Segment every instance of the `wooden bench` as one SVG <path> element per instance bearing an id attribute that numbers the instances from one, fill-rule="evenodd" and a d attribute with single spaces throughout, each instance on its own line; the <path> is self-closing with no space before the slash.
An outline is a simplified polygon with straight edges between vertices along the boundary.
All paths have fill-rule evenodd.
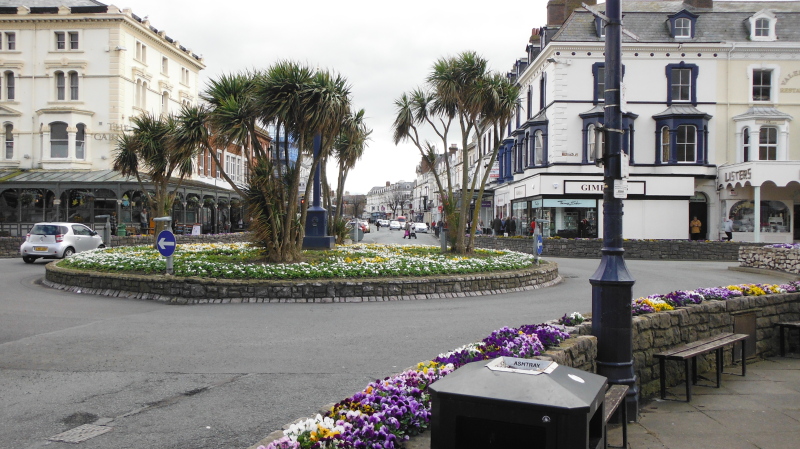
<path id="1" fill-rule="evenodd" d="M 691 401 L 691 385 L 697 383 L 697 369 L 696 356 L 716 351 L 716 374 L 717 388 L 720 388 L 723 362 L 722 351 L 725 346 L 734 345 L 734 361 L 735 359 L 735 342 L 741 342 L 742 376 L 746 375 L 745 345 L 748 334 L 721 333 L 717 335 L 674 348 L 670 350 L 655 354 L 653 356 L 659 359 L 661 394 L 661 399 L 665 399 L 666 393 L 666 377 L 665 360 L 672 360 L 684 361 L 687 403 Z"/>
<path id="2" fill-rule="evenodd" d="M 800 329 L 800 321 L 795 321 L 793 322 L 780 322 L 776 324 L 779 326 L 780 348 L 780 356 L 785 358 L 786 348 L 784 334 L 784 330 L 793 328 Z"/>
<path id="3" fill-rule="evenodd" d="M 606 391 L 604 403 L 604 421 L 606 425 L 605 432 L 605 446 L 608 447 L 607 425 L 616 410 L 621 406 L 622 430 L 622 448 L 628 448 L 627 439 L 627 408 L 625 405 L 625 400 L 629 387 L 626 385 L 615 385 L 610 386 Z M 610 446 L 614 447 L 618 446 Z"/>

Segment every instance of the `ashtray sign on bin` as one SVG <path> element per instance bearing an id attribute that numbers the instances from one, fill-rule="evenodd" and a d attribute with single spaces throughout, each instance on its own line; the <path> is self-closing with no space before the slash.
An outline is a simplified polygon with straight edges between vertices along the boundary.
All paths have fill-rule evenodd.
<path id="1" fill-rule="evenodd" d="M 517 358 L 511 357 L 499 357 L 486 364 L 486 367 L 493 371 L 497 371 L 508 372 L 531 375 L 548 374 L 552 373 L 559 365 L 553 361 Z"/>

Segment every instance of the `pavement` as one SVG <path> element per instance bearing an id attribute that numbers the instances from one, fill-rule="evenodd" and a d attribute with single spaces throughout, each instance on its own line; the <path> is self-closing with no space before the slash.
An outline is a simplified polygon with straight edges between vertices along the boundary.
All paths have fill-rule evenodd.
<path id="1" fill-rule="evenodd" d="M 742 377 L 740 365 L 725 367 L 721 388 L 716 388 L 714 372 L 704 373 L 694 387 L 691 404 L 685 401 L 685 387 L 683 383 L 667 390 L 667 399 L 652 399 L 641 404 L 638 422 L 628 424 L 628 448 L 637 449 L 785 449 L 798 447 L 800 439 L 800 353 L 789 353 L 786 358 L 775 357 L 748 363 L 746 377 Z M 621 424 L 610 424 L 608 428 L 608 446 L 622 447 Z M 407 442 L 406 449 L 430 449 L 430 431 Z"/>
<path id="2" fill-rule="evenodd" d="M 714 373 L 707 373 L 693 390 L 692 403 L 685 402 L 685 387 L 682 383 L 670 389 L 665 400 L 654 399 L 641 406 L 639 421 L 628 425 L 629 448 L 642 449 L 724 448 L 733 449 L 784 449 L 798 446 L 800 439 L 800 354 L 789 353 L 786 358 L 776 357 L 758 361 L 752 364 L 748 363 L 746 377 L 741 377 L 740 367 L 726 367 L 721 388 L 715 388 Z M 609 427 L 609 445 L 621 446 L 622 440 L 618 424 Z"/>

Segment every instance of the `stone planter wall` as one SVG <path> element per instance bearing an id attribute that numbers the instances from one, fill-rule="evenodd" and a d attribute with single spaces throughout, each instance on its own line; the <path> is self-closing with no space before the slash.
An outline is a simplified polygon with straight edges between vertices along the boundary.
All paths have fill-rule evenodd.
<path id="1" fill-rule="evenodd" d="M 779 345 L 779 333 L 774 323 L 800 319 L 800 292 L 749 297 L 741 297 L 724 301 L 711 301 L 674 310 L 633 317 L 634 364 L 642 398 L 659 395 L 660 388 L 658 360 L 652 355 L 676 346 L 724 332 L 733 332 L 734 316 L 749 313 L 754 313 L 756 324 L 756 355 L 761 356 L 771 356 L 777 354 Z M 586 321 L 576 328 L 569 328 L 571 334 L 578 335 L 579 345 L 572 344 L 573 338 L 567 340 L 563 355 L 561 347 L 548 352 L 559 363 L 590 371 L 587 366 L 594 368 L 594 360 L 588 363 L 585 359 L 597 357 L 596 339 L 585 340 L 591 332 L 591 322 Z M 683 364 L 676 362 L 667 361 L 667 386 L 673 386 L 684 382 Z M 698 358 L 698 368 L 700 372 L 713 369 L 715 362 L 714 353 Z M 726 350 L 724 354 L 726 365 L 731 363 L 732 351 Z M 576 347 L 586 352 L 583 356 L 574 353 Z"/>
<path id="2" fill-rule="evenodd" d="M 747 267 L 779 271 L 796 274 L 800 274 L 800 249 L 774 248 L 762 247 L 741 247 L 739 251 L 739 258 L 740 266 Z"/>
<path id="3" fill-rule="evenodd" d="M 467 275 L 434 276 L 409 278 L 337 279 L 310 281 L 287 280 L 281 281 L 208 279 L 204 278 L 185 278 L 162 275 L 153 276 L 99 273 L 61 268 L 55 262 L 47 265 L 44 284 L 55 288 L 109 296 L 132 297 L 176 304 L 238 303 L 247 302 L 354 302 L 459 297 L 524 290 L 549 286 L 560 281 L 556 263 L 544 263 L 539 267 L 513 271 Z"/>
<path id="4" fill-rule="evenodd" d="M 624 242 L 625 259 L 662 260 L 700 260 L 737 261 L 739 257 L 739 248 L 764 247 L 763 243 L 695 241 L 671 240 L 641 241 L 632 240 Z M 543 240 L 543 248 L 542 257 L 601 258 L 602 239 L 561 239 L 551 238 Z M 478 236 L 475 241 L 476 247 L 491 249 L 502 249 L 528 253 L 533 253 L 534 249 L 533 239 L 525 237 L 519 238 L 511 238 L 487 236 Z"/>

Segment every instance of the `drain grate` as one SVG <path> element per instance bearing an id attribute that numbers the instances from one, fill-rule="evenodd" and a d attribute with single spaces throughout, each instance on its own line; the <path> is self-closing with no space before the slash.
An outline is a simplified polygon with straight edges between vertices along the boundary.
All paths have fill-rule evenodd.
<path id="1" fill-rule="evenodd" d="M 79 443 L 103 434 L 112 430 L 112 427 L 95 425 L 89 424 L 85 424 L 46 439 L 52 441 L 71 443 Z"/>

